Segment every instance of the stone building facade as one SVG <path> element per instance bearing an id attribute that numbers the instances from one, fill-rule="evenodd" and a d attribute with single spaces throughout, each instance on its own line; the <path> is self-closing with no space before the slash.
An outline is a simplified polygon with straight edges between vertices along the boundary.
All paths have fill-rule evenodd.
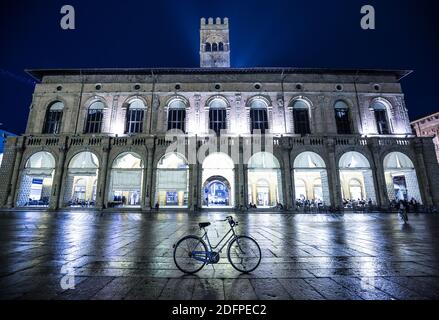
<path id="1" fill-rule="evenodd" d="M 433 187 L 439 180 L 439 171 L 432 139 L 413 136 L 399 80 L 409 72 L 396 70 L 344 70 L 277 68 L 232 68 L 211 65 L 202 68 L 176 69 L 103 69 L 73 70 L 28 70 L 39 82 L 35 87 L 25 135 L 8 138 L 0 173 L 0 207 L 30 207 L 59 208 L 88 206 L 98 208 L 137 208 L 148 210 L 155 206 L 194 210 L 201 208 L 236 208 L 255 203 L 258 209 L 275 207 L 279 205 L 288 210 L 297 209 L 305 201 L 321 206 L 342 208 L 351 200 L 368 202 L 386 209 L 392 200 L 413 198 L 428 206 L 438 206 L 439 190 Z M 219 20 L 221 33 L 228 20 Z M 201 51 L 206 44 L 201 30 Z M 223 47 L 229 53 L 228 37 Z M 200 62 L 203 66 L 204 53 L 200 52 Z M 201 29 L 207 24 L 202 19 Z"/>
<path id="2" fill-rule="evenodd" d="M 416 136 L 421 137 L 428 137 L 432 138 L 435 146 L 436 153 L 438 164 L 439 162 L 439 111 L 430 115 L 426 116 L 411 122 L 412 129 Z"/>

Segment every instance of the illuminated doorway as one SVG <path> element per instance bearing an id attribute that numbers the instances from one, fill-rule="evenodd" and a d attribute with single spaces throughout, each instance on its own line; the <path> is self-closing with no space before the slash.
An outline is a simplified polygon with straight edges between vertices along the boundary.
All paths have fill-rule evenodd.
<path id="1" fill-rule="evenodd" d="M 203 207 L 208 207 L 212 206 L 217 207 L 234 207 L 234 164 L 232 159 L 227 154 L 220 152 L 215 152 L 205 158 L 202 165 L 202 188 L 201 193 L 202 197 L 201 201 Z"/>
<path id="2" fill-rule="evenodd" d="M 95 154 L 88 152 L 81 152 L 72 157 L 68 166 L 64 197 L 64 206 L 69 206 L 73 207 L 80 206 L 94 206 L 96 202 L 96 185 L 98 177 L 99 166 L 99 162 Z"/>
<path id="3" fill-rule="evenodd" d="M 127 206 L 136 207 L 140 206 L 141 201 L 143 174 L 143 162 L 138 154 L 130 152 L 126 152 L 119 155 L 113 162 L 110 179 L 108 205 L 110 207 L 123 207 Z"/>
<path id="4" fill-rule="evenodd" d="M 351 151 L 344 154 L 340 157 L 339 164 L 340 182 L 344 208 L 349 208 L 356 206 L 360 203 L 369 203 L 376 204 L 376 200 L 374 184 L 372 171 L 369 162 L 365 156 L 358 152 Z"/>
<path id="5" fill-rule="evenodd" d="M 17 207 L 27 206 L 45 207 L 49 206 L 55 168 L 55 159 L 49 152 L 41 151 L 32 155 L 27 161 L 23 173 L 17 198 Z"/>
<path id="6" fill-rule="evenodd" d="M 248 198 L 249 204 L 255 205 L 258 207 L 274 207 L 278 204 L 282 204 L 283 200 L 282 193 L 282 185 L 280 165 L 276 157 L 272 154 L 268 152 L 257 152 L 248 160 Z"/>
<path id="7" fill-rule="evenodd" d="M 328 179 L 326 167 L 324 160 L 316 153 L 308 151 L 299 154 L 295 159 L 293 165 L 293 174 L 295 189 L 295 198 L 296 205 L 301 206 L 306 202 L 317 207 L 322 206 L 330 206 L 330 201 Z"/>
<path id="8" fill-rule="evenodd" d="M 189 175 L 189 167 L 185 158 L 180 153 L 168 153 L 161 158 L 158 163 L 157 168 L 156 197 L 155 201 L 159 204 L 160 207 L 188 207 Z"/>
<path id="9" fill-rule="evenodd" d="M 384 159 L 384 170 L 387 192 L 389 200 L 402 200 L 409 201 L 413 199 L 420 203 L 422 203 L 417 176 L 413 163 L 408 156 L 400 152 L 390 152 Z"/>

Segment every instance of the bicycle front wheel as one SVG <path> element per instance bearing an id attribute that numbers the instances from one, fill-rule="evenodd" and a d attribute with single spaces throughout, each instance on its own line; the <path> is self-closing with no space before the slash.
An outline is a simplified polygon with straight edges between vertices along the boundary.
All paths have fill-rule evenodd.
<path id="1" fill-rule="evenodd" d="M 244 273 L 248 273 L 253 271 L 257 268 L 260 263 L 261 259 L 261 250 L 257 242 L 253 238 L 246 236 L 238 236 L 232 240 L 228 247 L 227 256 L 229 261 L 234 268 L 239 271 Z"/>
<path id="2" fill-rule="evenodd" d="M 191 235 L 186 236 L 179 240 L 175 246 L 173 255 L 174 261 L 178 269 L 185 273 L 192 274 L 197 272 L 203 268 L 207 261 L 207 246 L 203 240 L 199 237 Z"/>

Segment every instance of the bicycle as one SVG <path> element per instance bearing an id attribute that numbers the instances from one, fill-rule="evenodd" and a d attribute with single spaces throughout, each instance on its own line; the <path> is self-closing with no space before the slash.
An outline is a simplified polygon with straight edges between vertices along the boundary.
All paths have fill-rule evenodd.
<path id="1" fill-rule="evenodd" d="M 199 223 L 199 228 L 203 230 L 204 234 L 200 237 L 195 235 L 187 235 L 180 239 L 177 243 L 173 245 L 174 251 L 173 255 L 174 261 L 178 269 L 187 274 L 193 274 L 199 271 L 207 264 L 217 264 L 220 259 L 220 254 L 225 246 L 228 244 L 227 251 L 227 258 L 231 265 L 237 270 L 243 273 L 249 273 L 253 271 L 259 266 L 261 259 L 261 250 L 256 240 L 248 236 L 242 235 L 236 235 L 234 227 L 238 225 L 238 221 L 234 221 L 232 216 L 229 216 L 225 219 L 219 221 L 229 221 L 230 229 L 216 245 L 212 246 L 209 239 L 206 229 L 210 224 L 210 222 L 203 222 Z M 222 245 L 222 243 L 230 233 L 232 233 L 228 239 Z"/>

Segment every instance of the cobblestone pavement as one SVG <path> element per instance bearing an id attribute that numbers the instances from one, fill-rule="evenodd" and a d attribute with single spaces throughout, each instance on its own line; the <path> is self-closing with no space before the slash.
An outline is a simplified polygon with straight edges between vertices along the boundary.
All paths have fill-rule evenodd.
<path id="1" fill-rule="evenodd" d="M 209 234 L 212 241 L 227 230 L 227 224 L 216 221 L 231 213 L 208 213 L 198 214 L 176 213 L 155 213 L 47 212 L 0 212 L 0 299 L 439 299 L 439 215 L 426 214 L 410 215 L 409 226 L 404 226 L 395 214 L 298 215 L 273 213 L 234 215 L 240 223 L 238 233 L 252 235 L 260 244 L 263 256 L 260 267 L 250 275 L 239 274 L 228 262 L 224 253 L 216 267 L 207 266 L 195 276 L 185 276 L 174 266 L 172 245 L 182 236 L 189 233 L 200 234 L 196 223 L 210 220 Z M 62 289 L 60 284 L 68 272 L 74 271 L 75 289 Z"/>

